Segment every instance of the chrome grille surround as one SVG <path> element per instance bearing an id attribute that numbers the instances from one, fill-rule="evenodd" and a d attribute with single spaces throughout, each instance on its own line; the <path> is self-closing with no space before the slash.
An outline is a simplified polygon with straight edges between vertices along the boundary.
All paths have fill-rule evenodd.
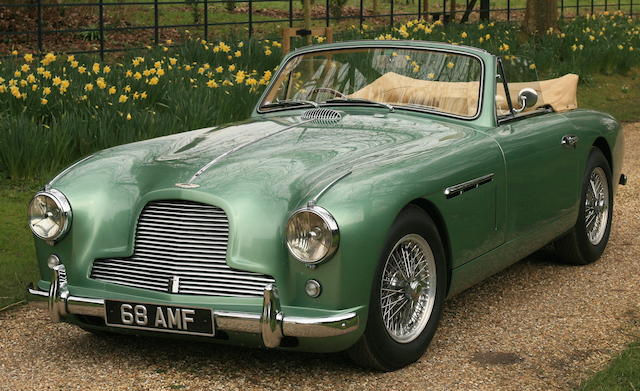
<path id="1" fill-rule="evenodd" d="M 226 263 L 226 257 L 229 229 L 228 219 L 224 211 L 218 207 L 195 202 L 179 200 L 151 201 L 143 209 L 138 220 L 135 238 L 134 254 L 130 257 L 101 259 L 94 260 L 90 278 L 115 284 L 157 291 L 180 294 L 234 297 L 262 297 L 266 285 L 274 282 L 273 277 L 257 273 L 232 269 Z M 174 282 L 175 277 L 180 279 L 177 287 Z"/>

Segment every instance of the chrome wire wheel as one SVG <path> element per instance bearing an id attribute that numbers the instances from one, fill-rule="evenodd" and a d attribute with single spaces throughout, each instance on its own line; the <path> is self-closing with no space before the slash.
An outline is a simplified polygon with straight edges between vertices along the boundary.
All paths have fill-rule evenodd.
<path id="1" fill-rule="evenodd" d="M 590 175 L 585 200 L 585 225 L 587 236 L 591 244 L 595 246 L 599 244 L 604 236 L 607 229 L 609 213 L 609 189 L 607 177 L 604 171 L 601 167 L 595 167 Z"/>
<path id="2" fill-rule="evenodd" d="M 380 303 L 383 322 L 390 337 L 398 343 L 408 343 L 416 339 L 422 332 L 430 319 L 435 300 L 436 290 L 436 268 L 435 259 L 431 248 L 427 242 L 422 236 L 415 234 L 410 234 L 403 237 L 396 243 L 386 261 L 382 275 L 382 281 L 380 291 Z"/>

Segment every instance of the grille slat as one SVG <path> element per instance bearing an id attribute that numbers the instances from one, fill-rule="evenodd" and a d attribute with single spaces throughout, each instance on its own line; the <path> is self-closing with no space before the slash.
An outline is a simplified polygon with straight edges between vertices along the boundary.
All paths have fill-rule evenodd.
<path id="1" fill-rule="evenodd" d="M 150 267 L 144 267 L 130 263 L 128 264 L 114 260 L 110 260 L 110 265 L 118 265 L 117 271 L 130 272 L 134 274 L 139 274 L 146 277 L 151 272 L 164 275 L 163 277 L 157 277 L 166 283 L 168 278 L 178 273 L 182 276 L 185 282 L 189 280 L 198 281 L 197 277 L 204 277 L 211 278 L 211 280 L 222 281 L 232 280 L 245 281 L 249 284 L 255 283 L 264 286 L 270 282 L 268 278 L 265 278 L 258 274 L 246 276 L 238 276 L 232 272 L 221 270 L 221 268 L 204 271 L 191 269 L 159 267 L 158 268 Z M 112 268 L 108 268 L 103 265 L 95 265 L 93 272 L 94 275 L 101 274 L 115 273 Z"/>
<path id="2" fill-rule="evenodd" d="M 226 263 L 226 255 L 229 229 L 227 217 L 223 210 L 214 206 L 187 201 L 155 201 L 146 205 L 138 220 L 135 240 L 134 253 L 130 258 L 95 259 L 90 278 L 110 283 L 150 290 L 167 292 L 170 286 L 169 281 L 175 277 L 181 278 L 178 291 L 172 293 L 199 295 L 241 297 L 261 297 L 266 285 L 274 282 L 273 277 L 253 272 L 243 271 L 230 268 Z"/>

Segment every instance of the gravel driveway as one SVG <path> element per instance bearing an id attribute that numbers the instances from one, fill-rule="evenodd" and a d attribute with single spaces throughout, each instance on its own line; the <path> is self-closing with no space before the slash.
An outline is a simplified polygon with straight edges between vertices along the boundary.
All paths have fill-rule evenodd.
<path id="1" fill-rule="evenodd" d="M 446 305 L 441 326 L 430 348 L 419 362 L 403 370 L 384 374 L 368 372 L 353 366 L 343 354 L 322 355 L 269 351 L 155 339 L 127 337 L 96 337 L 70 325 L 50 323 L 45 310 L 25 306 L 0 314 L 0 390 L 258 390 L 263 389 L 286 390 L 456 390 L 542 390 L 571 389 L 602 367 L 629 342 L 640 337 L 640 245 L 637 238 L 640 227 L 640 124 L 626 125 L 626 158 L 624 171 L 630 178 L 629 185 L 620 188 L 616 201 L 613 232 L 608 249 L 600 262 L 584 267 L 572 267 L 557 263 L 549 250 L 543 250 L 451 300 Z"/>

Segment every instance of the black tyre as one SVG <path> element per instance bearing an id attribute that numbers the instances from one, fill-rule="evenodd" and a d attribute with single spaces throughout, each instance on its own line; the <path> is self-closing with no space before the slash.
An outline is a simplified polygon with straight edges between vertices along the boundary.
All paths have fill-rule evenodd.
<path id="1" fill-rule="evenodd" d="M 360 365 L 382 371 L 389 371 L 401 368 L 416 361 L 422 356 L 433 337 L 440 319 L 447 286 L 447 269 L 443 245 L 437 229 L 431 217 L 417 206 L 409 206 L 400 213 L 390 230 L 386 244 L 378 265 L 371 294 L 367 327 L 363 336 L 349 351 L 350 357 Z"/>
<path id="2" fill-rule="evenodd" d="M 589 156 L 582 185 L 579 214 L 576 224 L 570 232 L 555 242 L 556 251 L 561 260 L 569 264 L 583 265 L 591 263 L 599 259 L 607 245 L 610 233 L 613 211 L 612 175 L 610 165 L 600 149 L 593 147 Z"/>

